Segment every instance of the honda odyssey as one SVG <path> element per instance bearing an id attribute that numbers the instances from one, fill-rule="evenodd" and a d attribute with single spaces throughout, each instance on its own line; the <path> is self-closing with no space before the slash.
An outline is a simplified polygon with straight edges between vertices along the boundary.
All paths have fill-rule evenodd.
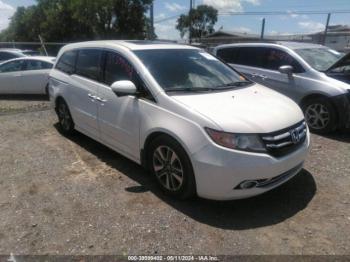
<path id="1" fill-rule="evenodd" d="M 142 41 L 99 41 L 66 45 L 60 52 L 56 63 L 50 75 L 49 93 L 56 110 L 62 132 L 68 135 L 76 130 L 85 134 L 150 170 L 162 190 L 168 194 L 182 199 L 197 195 L 204 198 L 222 200 L 245 198 L 263 193 L 282 184 L 297 174 L 301 170 L 309 148 L 309 134 L 302 111 L 292 100 L 274 91 L 249 81 L 224 63 L 200 49 L 189 46 Z"/>
<path id="2" fill-rule="evenodd" d="M 311 131 L 319 133 L 327 133 L 338 128 L 350 128 L 350 64 L 349 55 L 345 55 L 329 48 L 319 45 L 305 43 L 285 42 L 278 42 L 276 43 L 253 43 L 221 45 L 214 49 L 214 54 L 221 58 L 247 77 L 253 81 L 271 88 L 291 98 L 300 105 L 304 113 L 308 125 Z"/>

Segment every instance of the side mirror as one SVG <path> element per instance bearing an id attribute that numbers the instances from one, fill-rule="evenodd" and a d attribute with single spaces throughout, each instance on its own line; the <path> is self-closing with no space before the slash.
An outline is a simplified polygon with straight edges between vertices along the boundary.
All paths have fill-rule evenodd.
<path id="1" fill-rule="evenodd" d="M 293 67 L 289 65 L 285 65 L 280 67 L 279 68 L 279 72 L 283 74 L 287 74 L 290 78 L 293 74 L 293 70 L 294 71 Z"/>
<path id="2" fill-rule="evenodd" d="M 128 80 L 124 80 L 122 81 L 118 81 L 114 82 L 111 86 L 112 91 L 119 97 L 132 95 L 136 95 L 137 93 L 137 89 L 134 83 Z"/>

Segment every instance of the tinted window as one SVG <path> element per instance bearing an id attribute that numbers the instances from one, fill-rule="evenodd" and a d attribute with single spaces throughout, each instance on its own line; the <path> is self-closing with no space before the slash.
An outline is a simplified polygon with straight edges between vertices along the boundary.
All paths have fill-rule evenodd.
<path id="1" fill-rule="evenodd" d="M 18 61 L 15 61 L 9 62 L 0 66 L 0 72 L 4 73 L 5 72 L 12 72 L 21 71 L 23 67 L 24 63 L 23 59 Z"/>
<path id="2" fill-rule="evenodd" d="M 73 74 L 75 70 L 75 66 L 77 51 L 68 51 L 62 55 L 59 61 L 56 66 L 56 69 L 68 74 Z"/>
<path id="3" fill-rule="evenodd" d="M 102 51 L 101 50 L 91 49 L 87 49 L 85 50 L 80 50 L 78 56 L 76 67 L 76 74 L 80 75 L 93 80 L 99 80 L 100 78 L 100 67 Z"/>
<path id="4" fill-rule="evenodd" d="M 25 55 L 11 53 L 9 52 L 0 52 L 0 61 L 10 60 L 11 59 L 21 57 Z"/>
<path id="5" fill-rule="evenodd" d="M 237 48 L 222 48 L 224 49 L 219 49 L 217 52 L 217 56 L 221 58 L 223 60 L 228 63 L 236 63 L 236 61 L 238 50 Z"/>
<path id="6" fill-rule="evenodd" d="M 134 52 L 148 69 L 160 86 L 166 91 L 187 90 L 194 91 L 203 89 L 218 90 L 224 88 L 231 88 L 237 84 L 245 80 L 231 68 L 217 59 L 213 56 L 200 50 L 194 49 L 167 49 L 163 50 L 139 50 Z"/>
<path id="7" fill-rule="evenodd" d="M 51 64 L 43 61 L 35 60 L 27 60 L 25 70 L 41 70 L 50 69 L 54 66 Z"/>
<path id="8" fill-rule="evenodd" d="M 237 52 L 235 64 L 245 65 L 249 66 L 258 67 L 262 67 L 263 65 L 263 60 L 265 49 L 266 48 L 256 47 L 239 47 Z"/>
<path id="9" fill-rule="evenodd" d="M 300 64 L 290 55 L 287 53 L 281 50 L 271 48 L 267 48 L 265 55 L 264 64 L 263 68 L 274 70 L 278 70 L 280 66 L 287 65 L 289 65 L 293 67 L 295 73 L 299 73 L 304 71 Z"/>
<path id="10" fill-rule="evenodd" d="M 112 85 L 114 82 L 122 80 L 128 80 L 133 81 L 137 86 L 137 83 L 135 83 L 136 76 L 136 72 L 132 66 L 125 58 L 120 55 L 116 53 L 110 52 L 106 52 L 106 57 L 104 75 L 104 82 L 108 85 Z"/>

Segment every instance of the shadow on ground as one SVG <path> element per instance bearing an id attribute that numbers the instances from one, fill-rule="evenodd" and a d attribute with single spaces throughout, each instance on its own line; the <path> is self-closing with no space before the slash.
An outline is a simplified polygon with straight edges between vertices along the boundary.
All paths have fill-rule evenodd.
<path id="1" fill-rule="evenodd" d="M 323 137 L 334 140 L 341 142 L 343 142 L 350 143 L 350 129 L 345 129 L 343 130 L 334 132 L 330 134 L 324 135 L 323 136 Z"/>
<path id="2" fill-rule="evenodd" d="M 221 202 L 196 198 L 184 201 L 175 200 L 164 195 L 158 188 L 154 179 L 142 168 L 136 164 L 95 141 L 79 133 L 68 138 L 81 147 L 93 154 L 106 164 L 122 173 L 139 184 L 138 186 L 127 188 L 124 190 L 137 194 L 141 194 L 149 190 L 160 199 L 190 218 L 202 223 L 219 228 L 233 230 L 240 230 L 256 228 L 276 224 L 281 222 L 293 216 L 306 207 L 316 193 L 316 184 L 312 175 L 308 171 L 303 170 L 295 177 L 285 184 L 267 193 L 250 199 Z"/>
<path id="3" fill-rule="evenodd" d="M 47 95 L 22 95 L 18 94 L 20 95 L 0 95 L 0 100 L 6 100 L 23 101 L 49 101 L 49 99 Z"/>

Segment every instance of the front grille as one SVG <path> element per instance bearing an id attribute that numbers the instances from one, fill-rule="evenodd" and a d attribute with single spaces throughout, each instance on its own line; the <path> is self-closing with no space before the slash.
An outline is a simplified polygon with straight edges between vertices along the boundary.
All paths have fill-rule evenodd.
<path id="1" fill-rule="evenodd" d="M 291 153 L 296 150 L 305 142 L 307 131 L 307 127 L 305 121 L 301 122 L 288 128 L 275 132 L 269 134 L 265 134 L 261 137 L 269 153 L 270 154 L 276 157 L 281 157 Z"/>

